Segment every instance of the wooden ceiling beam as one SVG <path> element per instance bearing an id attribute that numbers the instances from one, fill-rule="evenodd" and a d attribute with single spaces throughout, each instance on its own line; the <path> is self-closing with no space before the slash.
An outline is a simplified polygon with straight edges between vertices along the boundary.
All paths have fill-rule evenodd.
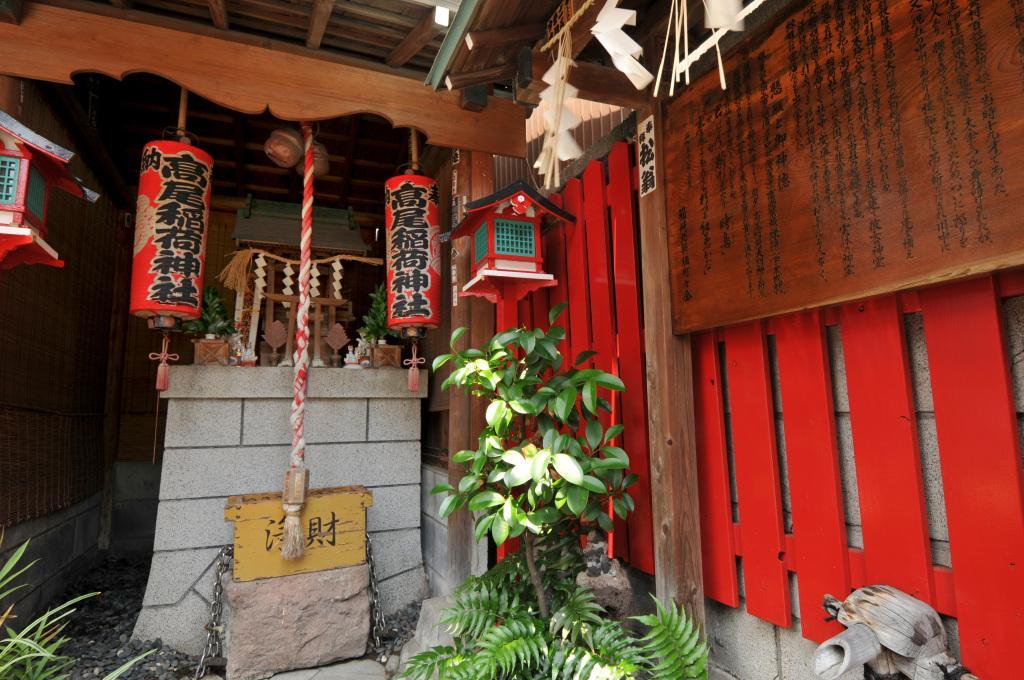
<path id="1" fill-rule="evenodd" d="M 638 91 L 624 74 L 614 68 L 603 66 L 589 62 L 577 61 L 575 66 L 569 70 L 569 83 L 579 89 L 578 97 L 582 99 L 634 109 L 638 108 L 649 102 L 650 97 L 647 91 Z M 546 85 L 541 79 L 552 63 L 547 54 L 533 50 L 521 65 L 516 81 L 516 101 L 526 104 L 535 105 L 539 102 L 539 93 Z M 524 68 L 528 62 L 530 68 Z"/>
<path id="2" fill-rule="evenodd" d="M 15 24 L 20 23 L 23 11 L 23 4 L 22 0 L 0 0 L 0 22 Z"/>
<path id="3" fill-rule="evenodd" d="M 491 67 L 477 71 L 458 73 L 450 73 L 445 79 L 445 83 L 448 90 L 457 90 L 474 85 L 506 80 L 514 76 L 517 70 L 517 64 L 510 63 Z"/>
<path id="4" fill-rule="evenodd" d="M 162 76 L 223 107 L 249 114 L 269 113 L 283 120 L 320 120 L 370 111 L 386 118 L 393 126 L 418 128 L 435 145 L 521 157 L 525 156 L 524 110 L 511 101 L 493 98 L 485 109 L 477 114 L 461 109 L 459 93 L 435 92 L 399 75 L 319 57 L 322 52 L 266 40 L 257 41 L 229 39 L 237 34 L 228 30 L 223 36 L 169 27 L 110 15 L 118 12 L 131 17 L 147 13 L 119 10 L 97 3 L 81 3 L 96 10 L 68 9 L 66 0 L 34 3 L 20 25 L 0 24 L 0 44 L 5 45 L 3 69 L 8 75 L 69 84 L 74 73 L 99 72 L 118 78 L 142 71 Z"/>
<path id="5" fill-rule="evenodd" d="M 468 32 L 465 37 L 465 42 L 468 49 L 471 50 L 487 47 L 503 46 L 523 42 L 532 42 L 543 36 L 545 32 L 545 23 L 533 23 L 501 28 Z"/>
<path id="6" fill-rule="evenodd" d="M 335 4 L 335 0 L 314 0 L 312 11 L 310 16 L 308 32 L 306 43 L 307 47 L 314 49 L 319 49 L 320 47 Z"/>
<path id="7" fill-rule="evenodd" d="M 394 67 L 402 66 L 420 52 L 433 40 L 443 32 L 444 27 L 434 22 L 435 14 L 431 9 L 425 13 L 420 21 L 393 50 L 385 60 L 388 65 Z"/>
<path id="8" fill-rule="evenodd" d="M 132 5 L 132 0 L 110 0 L 110 4 L 117 8 L 126 9 L 130 9 Z"/>
<path id="9" fill-rule="evenodd" d="M 215 27 L 222 30 L 229 30 L 228 12 L 225 0 L 207 0 L 210 16 Z"/>

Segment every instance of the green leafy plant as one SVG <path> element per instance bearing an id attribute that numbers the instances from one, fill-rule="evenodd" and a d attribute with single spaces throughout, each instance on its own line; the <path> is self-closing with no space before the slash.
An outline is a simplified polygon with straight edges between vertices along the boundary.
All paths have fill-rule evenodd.
<path id="1" fill-rule="evenodd" d="M 0 678 L 7 680 L 64 680 L 70 676 L 66 672 L 73 663 L 72 659 L 60 655 L 60 649 L 69 640 L 63 634 L 69 618 L 75 611 L 75 605 L 99 593 L 89 593 L 74 598 L 47 611 L 18 630 L 7 624 L 14 619 L 12 612 L 13 605 L 0 613 L 0 626 L 4 631 L 0 640 Z M 16 549 L 0 568 L 0 602 L 28 584 L 13 585 L 15 580 L 31 568 L 36 561 L 20 566 L 29 543 L 27 541 Z M 127 662 L 112 673 L 106 676 L 103 680 L 114 680 L 128 672 L 136 663 L 152 652 L 148 652 Z"/>
<path id="2" fill-rule="evenodd" d="M 621 425 L 604 428 L 600 414 L 612 410 L 602 391 L 620 391 L 625 388 L 620 378 L 598 369 L 584 367 L 594 353 L 584 352 L 567 368 L 557 345 L 565 338 L 565 330 L 553 324 L 566 306 L 560 305 L 550 312 L 550 330 L 516 328 L 497 334 L 484 349 L 472 348 L 438 356 L 432 365 L 435 371 L 450 361 L 455 367 L 442 387 L 456 386 L 489 402 L 486 412 L 486 426 L 478 437 L 478 449 L 456 452 L 454 462 L 467 464 L 468 471 L 456 486 L 441 485 L 432 492 L 449 494 L 442 504 L 441 513 L 444 517 L 464 507 L 477 514 L 475 533 L 478 541 L 488 532 L 499 546 L 510 538 L 524 537 L 526 563 L 537 592 L 541 615 L 548 616 L 548 605 L 536 563 L 536 537 L 548 535 L 556 527 L 563 533 L 584 533 L 588 524 L 611 532 L 614 522 L 606 512 L 610 498 L 616 513 L 624 518 L 635 506 L 627 490 L 636 480 L 636 475 L 626 473 L 630 461 L 625 451 L 613 443 L 623 430 Z M 452 334 L 453 349 L 465 331 L 462 327 Z"/>
<path id="3" fill-rule="evenodd" d="M 219 337 L 227 337 L 236 332 L 235 324 L 227 318 L 227 311 L 216 286 L 209 285 L 204 288 L 202 309 L 201 316 L 197 319 L 188 321 L 183 324 L 183 328 L 186 332 L 203 335 L 210 334 Z"/>
<path id="4" fill-rule="evenodd" d="M 453 594 L 453 605 L 441 618 L 454 638 L 454 644 L 427 650 L 411 658 L 400 677 L 409 680 L 499 680 L 570 678 L 577 680 L 623 680 L 642 677 L 651 680 L 679 680 L 683 678 L 705 678 L 709 647 L 701 640 L 698 627 L 673 603 L 666 606 L 658 603 L 655 615 L 632 617 L 649 628 L 645 637 L 638 637 L 618 621 L 610 620 L 590 590 L 576 585 L 570 575 L 542 561 L 541 566 L 559 575 L 558 586 L 551 589 L 554 614 L 547 620 L 540 615 L 532 586 L 524 587 L 522 553 L 510 557 L 480 577 L 471 577 Z"/>
<path id="5" fill-rule="evenodd" d="M 358 331 L 371 345 L 380 340 L 389 337 L 399 337 L 388 326 L 387 293 L 385 284 L 381 284 L 370 293 L 371 303 L 370 307 L 362 319 L 363 325 Z"/>
<path id="6" fill-rule="evenodd" d="M 443 387 L 456 386 L 488 402 L 486 421 L 475 450 L 458 451 L 452 459 L 466 466 L 466 474 L 456 486 L 441 484 L 432 491 L 447 495 L 440 510 L 445 517 L 464 507 L 475 514 L 476 540 L 490 536 L 499 545 L 513 537 L 522 537 L 520 548 L 482 576 L 470 578 L 452 593 L 452 604 L 441 620 L 454 638 L 454 645 L 434 648 L 411 658 L 400 677 L 410 680 L 485 680 L 554 679 L 593 680 L 706 678 L 708 649 L 694 623 L 674 604 L 658 605 L 655 614 L 634 619 L 649 629 L 645 637 L 638 637 L 619 621 L 611 620 L 590 590 L 576 584 L 576 576 L 585 568 L 579 538 L 595 527 L 612 530 L 612 518 L 605 512 L 610 501 L 616 515 L 625 518 L 634 506 L 628 490 L 637 477 L 628 473 L 629 457 L 615 442 L 624 430 L 620 424 L 605 428 L 601 416 L 610 410 L 609 393 L 625 389 L 619 378 L 586 365 L 594 353 L 584 352 L 568 367 L 557 349 L 566 332 L 554 324 L 565 305 L 551 310 L 549 331 L 513 329 L 499 333 L 482 349 L 455 350 L 465 328 L 452 333 L 452 352 L 434 360 L 434 371 L 451 362 L 453 369 Z"/>

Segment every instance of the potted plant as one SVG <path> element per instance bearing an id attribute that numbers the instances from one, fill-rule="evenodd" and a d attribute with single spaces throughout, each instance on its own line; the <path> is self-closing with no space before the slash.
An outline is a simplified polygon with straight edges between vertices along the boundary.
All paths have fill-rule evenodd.
<path id="1" fill-rule="evenodd" d="M 234 323 L 227 318 L 227 312 L 216 286 L 209 285 L 204 288 L 202 312 L 199 318 L 185 323 L 182 328 L 187 332 L 204 336 L 193 341 L 195 345 L 195 356 L 194 363 L 198 365 L 228 365 L 229 348 L 227 338 L 236 332 Z"/>
<path id="2" fill-rule="evenodd" d="M 372 304 L 363 319 L 363 325 L 358 332 L 367 342 L 370 346 L 372 364 L 374 368 L 389 366 L 400 368 L 401 364 L 401 348 L 397 346 L 391 346 L 387 344 L 388 337 L 399 337 L 388 326 L 387 301 L 387 292 L 384 284 L 380 284 L 370 295 Z"/>
<path id="3" fill-rule="evenodd" d="M 592 548 L 601 541 L 594 529 L 612 530 L 611 512 L 624 519 L 635 505 L 627 489 L 635 482 L 627 453 L 616 444 L 624 429 L 620 424 L 604 427 L 611 391 L 624 391 L 624 384 L 614 375 L 585 366 L 594 353 L 584 351 L 570 367 L 557 349 L 566 331 L 554 325 L 548 330 L 518 328 L 498 333 L 484 348 L 454 349 L 466 328 L 457 329 L 452 336 L 453 352 L 434 359 L 434 371 L 450 361 L 455 366 L 443 387 L 455 386 L 488 402 L 485 428 L 479 433 L 477 449 L 455 452 L 451 461 L 465 465 L 465 475 L 455 485 L 441 484 L 431 492 L 447 495 L 441 506 L 442 517 L 466 507 L 474 515 L 476 540 L 490 535 L 498 546 L 520 537 L 520 549 L 485 574 L 468 578 L 456 591 L 442 621 L 454 637 L 454 644 L 427 650 L 411 658 L 399 677 L 411 680 L 442 678 L 566 678 L 598 680 L 706 678 L 708 647 L 699 628 L 675 603 L 656 602 L 649 615 L 630 617 L 650 631 L 642 638 L 604 606 L 589 587 L 593 555 L 584 562 L 579 539 L 590 532 Z M 564 305 L 551 311 L 550 320 L 553 325 Z"/>

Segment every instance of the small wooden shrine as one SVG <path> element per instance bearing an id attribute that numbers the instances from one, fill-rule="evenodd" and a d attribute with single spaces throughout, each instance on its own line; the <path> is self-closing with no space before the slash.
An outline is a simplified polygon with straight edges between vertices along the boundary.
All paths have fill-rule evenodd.
<path id="1" fill-rule="evenodd" d="M 0 269 L 8 269 L 19 264 L 43 264 L 56 267 L 64 267 L 56 250 L 46 241 L 48 203 L 51 190 L 58 189 L 94 203 L 99 195 L 85 187 L 70 172 L 69 165 L 75 154 L 46 139 L 25 126 L 0 109 Z"/>

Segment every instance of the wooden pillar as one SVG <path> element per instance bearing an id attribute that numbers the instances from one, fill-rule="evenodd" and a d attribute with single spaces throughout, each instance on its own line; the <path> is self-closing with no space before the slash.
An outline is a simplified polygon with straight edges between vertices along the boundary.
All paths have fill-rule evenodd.
<path id="1" fill-rule="evenodd" d="M 704 624 L 704 602 L 702 577 L 697 462 L 694 423 L 694 395 L 690 336 L 674 336 L 672 330 L 671 297 L 667 218 L 670 208 L 666 203 L 661 103 L 656 101 L 636 113 L 639 126 L 653 113 L 656 133 L 657 188 L 639 200 L 643 295 L 644 307 L 652 504 L 655 548 L 655 580 L 658 597 L 671 598 L 685 605 L 697 622 Z"/>
<path id="2" fill-rule="evenodd" d="M 0 75 L 0 109 L 17 118 L 21 115 L 21 80 L 10 76 Z"/>
<path id="3" fill-rule="evenodd" d="M 484 415 L 486 404 L 452 388 L 449 398 L 449 437 L 448 441 L 449 461 L 448 471 L 450 483 L 456 486 L 465 473 L 464 464 L 451 462 L 451 457 L 460 450 L 477 448 L 477 435 L 486 423 Z M 479 549 L 474 540 L 472 515 L 465 508 L 448 517 L 448 548 L 451 584 L 461 583 L 466 577 L 486 571 L 486 549 Z M 495 316 L 494 305 L 480 298 L 462 298 L 452 310 L 451 321 L 452 329 L 464 326 L 469 329 L 460 342 L 478 347 L 488 341 L 495 332 Z M 452 188 L 453 194 L 464 195 L 473 200 L 493 193 L 493 155 L 484 153 L 463 151 L 457 168 L 459 186 Z M 473 237 L 467 236 L 453 242 L 453 264 L 456 268 L 459 289 L 469 280 Z"/>

